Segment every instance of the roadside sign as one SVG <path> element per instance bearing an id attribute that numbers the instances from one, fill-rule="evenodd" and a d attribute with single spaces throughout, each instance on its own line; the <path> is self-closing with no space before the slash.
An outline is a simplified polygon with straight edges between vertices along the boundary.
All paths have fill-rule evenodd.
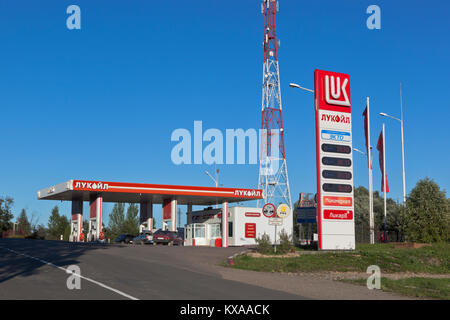
<path id="1" fill-rule="evenodd" d="M 268 203 L 263 206 L 263 211 L 262 209 L 264 216 L 265 216 L 269 218 L 273 217 L 275 215 L 276 211 L 276 210 L 275 206 L 271 203 Z"/>
<path id="2" fill-rule="evenodd" d="M 317 221 L 317 217 L 316 219 L 317 213 L 317 208 L 315 207 L 298 207 L 295 211 L 296 215 L 297 223 L 316 223 Z"/>
<path id="3" fill-rule="evenodd" d="M 281 218 L 287 218 L 285 217 L 289 216 L 291 210 L 287 204 L 280 204 L 277 209 L 277 216 Z"/>
<path id="4" fill-rule="evenodd" d="M 318 240 L 319 250 L 346 250 L 355 248 L 354 217 L 353 171 L 351 97 L 350 92 L 350 75 L 322 70 L 315 70 L 315 102 L 316 124 L 316 157 L 317 179 L 317 208 Z M 297 220 L 312 220 L 312 210 L 303 209 L 305 211 L 298 211 Z"/>
<path id="5" fill-rule="evenodd" d="M 283 224 L 283 219 L 281 218 L 270 218 L 269 221 L 269 225 L 280 226 Z"/>

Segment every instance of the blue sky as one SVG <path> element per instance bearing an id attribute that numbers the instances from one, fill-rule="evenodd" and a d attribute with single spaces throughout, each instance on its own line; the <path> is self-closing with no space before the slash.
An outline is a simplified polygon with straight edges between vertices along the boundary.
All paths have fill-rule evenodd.
<path id="1" fill-rule="evenodd" d="M 1 120 L 0 195 L 15 198 L 14 212 L 17 216 L 23 207 L 46 225 L 51 208 L 58 202 L 36 200 L 36 190 L 71 179 L 82 179 L 212 186 L 213 183 L 203 170 L 215 170 L 207 165 L 174 165 L 169 157 L 174 144 L 170 139 L 171 132 L 178 128 L 193 129 L 193 120 L 202 120 L 204 129 L 260 128 L 263 18 L 260 12 L 260 1 L 248 0 L 236 2 L 212 0 L 123 1 L 11 1 L 0 0 L 0 100 Z M 384 119 L 386 123 L 387 169 L 392 198 L 400 200 L 402 194 L 400 125 L 396 122 L 376 116 L 380 112 L 400 116 L 399 83 L 403 82 L 406 156 L 406 182 L 408 193 L 418 180 L 427 176 L 434 179 L 442 188 L 449 190 L 449 159 L 448 120 L 450 116 L 450 100 L 448 96 L 450 5 L 447 1 L 373 1 L 337 0 L 307 1 L 281 0 L 277 23 L 277 31 L 281 44 L 279 53 L 287 161 L 293 202 L 300 192 L 315 192 L 315 153 L 313 96 L 307 93 L 289 88 L 289 82 L 296 82 L 312 89 L 314 68 L 351 74 L 354 146 L 364 148 L 362 113 L 366 96 L 371 96 L 372 140 L 375 145 Z M 220 182 L 227 187 L 258 187 L 258 165 L 220 165 Z M 373 3 L 381 7 L 381 30 L 367 30 L 365 9 Z M 81 7 L 81 30 L 67 30 L 66 7 L 75 3 Z M 355 152 L 355 185 L 367 185 L 366 159 Z M 374 190 L 380 190 L 381 177 L 375 152 L 374 157 Z M 69 214 L 69 203 L 59 203 L 62 213 Z M 160 222 L 160 207 L 155 207 L 155 218 Z M 108 205 L 104 207 L 108 214 L 112 206 Z"/>

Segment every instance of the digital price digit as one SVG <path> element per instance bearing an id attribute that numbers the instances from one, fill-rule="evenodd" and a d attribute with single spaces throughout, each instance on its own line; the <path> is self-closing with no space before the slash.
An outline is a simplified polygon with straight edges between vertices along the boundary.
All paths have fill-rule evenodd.
<path id="1" fill-rule="evenodd" d="M 351 193 L 352 191 L 352 187 L 351 185 L 343 184 L 336 184 L 325 183 L 322 187 L 324 191 L 328 192 L 345 193 Z"/>
<path id="2" fill-rule="evenodd" d="M 325 152 L 334 153 L 349 154 L 351 153 L 351 149 L 350 146 L 345 145 L 327 144 L 322 144 L 321 147 L 322 151 Z"/>
<path id="3" fill-rule="evenodd" d="M 352 163 L 350 159 L 342 158 L 327 157 L 323 157 L 322 160 L 322 164 L 325 165 L 334 166 L 349 167 L 353 164 Z"/>
<path id="4" fill-rule="evenodd" d="M 352 178 L 352 173 L 350 172 L 341 171 L 327 170 L 323 170 L 322 173 L 323 178 L 332 179 L 351 180 Z"/>

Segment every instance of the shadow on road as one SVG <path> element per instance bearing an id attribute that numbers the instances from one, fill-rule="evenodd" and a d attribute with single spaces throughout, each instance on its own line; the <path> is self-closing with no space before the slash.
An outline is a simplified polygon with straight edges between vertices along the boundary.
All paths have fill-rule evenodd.
<path id="1" fill-rule="evenodd" d="M 51 241 L 27 239 L 6 239 L 2 238 L 0 241 L 0 283 L 4 282 L 18 276 L 31 276 L 40 272 L 40 268 L 46 264 L 26 256 L 20 255 L 20 253 L 24 254 L 53 263 L 57 266 L 65 267 L 79 263 L 78 258 L 82 255 L 89 251 L 96 250 L 107 250 L 110 246 L 106 244 L 77 243 L 73 243 L 62 241 Z M 16 251 L 9 251 L 8 249 Z"/>

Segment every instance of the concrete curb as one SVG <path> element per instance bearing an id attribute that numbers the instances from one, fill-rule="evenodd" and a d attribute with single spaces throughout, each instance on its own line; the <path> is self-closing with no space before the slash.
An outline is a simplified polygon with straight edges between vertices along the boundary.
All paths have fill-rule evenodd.
<path id="1" fill-rule="evenodd" d="M 247 250 L 244 250 L 240 252 L 236 253 L 231 256 L 228 257 L 227 260 L 229 266 L 234 266 L 234 258 L 238 257 L 237 256 L 245 254 L 251 251 L 250 249 L 245 249 Z"/>

